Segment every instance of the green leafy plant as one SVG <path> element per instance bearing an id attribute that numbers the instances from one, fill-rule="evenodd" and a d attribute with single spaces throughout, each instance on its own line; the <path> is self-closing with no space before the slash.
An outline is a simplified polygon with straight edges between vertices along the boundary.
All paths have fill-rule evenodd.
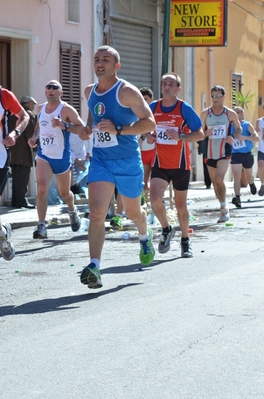
<path id="1" fill-rule="evenodd" d="M 254 109 L 255 103 L 253 106 L 252 101 L 255 100 L 256 100 L 256 94 L 250 94 L 250 90 L 245 96 L 241 91 L 232 90 L 232 102 L 236 102 L 236 104 L 244 109 L 246 108 L 249 112 Z"/>

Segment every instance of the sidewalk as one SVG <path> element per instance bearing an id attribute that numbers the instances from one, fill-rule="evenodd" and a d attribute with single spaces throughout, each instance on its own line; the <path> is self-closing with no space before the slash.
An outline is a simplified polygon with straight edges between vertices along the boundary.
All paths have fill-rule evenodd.
<path id="1" fill-rule="evenodd" d="M 0 213 L 2 221 L 11 223 L 13 229 L 21 227 L 32 226 L 36 226 L 38 222 L 37 211 L 36 209 L 19 209 L 8 206 L 2 206 L 0 209 Z M 214 200 L 216 199 L 213 188 L 209 189 L 206 189 L 202 182 L 191 182 L 188 192 L 188 199 L 193 201 Z M 69 223 L 68 210 L 66 204 L 60 205 L 52 205 L 48 206 L 46 221 L 49 224 L 58 224 Z M 76 205 L 82 218 L 89 210 L 88 201 L 82 200 L 80 204 L 78 200 Z M 227 198 L 232 197 L 234 193 L 233 186 L 233 182 L 226 182 L 227 194 L 226 192 Z M 241 188 L 241 193 L 245 195 L 250 193 L 249 188 Z M 257 189 L 259 189 L 260 183 L 255 178 Z M 169 199 L 169 190 L 167 190 L 165 198 Z"/>

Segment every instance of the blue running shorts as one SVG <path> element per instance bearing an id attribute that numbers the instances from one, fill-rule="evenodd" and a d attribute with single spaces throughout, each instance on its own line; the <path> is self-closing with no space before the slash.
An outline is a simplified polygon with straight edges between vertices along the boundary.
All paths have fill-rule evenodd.
<path id="1" fill-rule="evenodd" d="M 40 156 L 38 153 L 37 158 L 40 158 L 45 161 L 48 162 L 51 168 L 54 175 L 62 174 L 66 172 L 70 169 L 71 164 L 70 159 L 70 157 L 65 157 L 61 159 L 53 159 L 46 156 L 42 154 Z"/>
<path id="2" fill-rule="evenodd" d="M 144 185 L 144 173 L 142 161 L 140 154 L 139 156 L 126 158 L 122 159 L 112 160 L 105 160 L 98 158 L 91 158 L 91 161 L 88 174 L 87 183 L 103 181 L 113 183 L 117 189 L 120 194 L 129 198 L 136 198 L 141 195 Z"/>

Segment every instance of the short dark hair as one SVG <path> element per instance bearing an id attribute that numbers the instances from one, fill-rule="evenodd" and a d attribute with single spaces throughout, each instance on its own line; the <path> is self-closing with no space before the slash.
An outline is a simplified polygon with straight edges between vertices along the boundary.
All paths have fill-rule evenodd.
<path id="1" fill-rule="evenodd" d="M 113 48 L 113 47 L 106 45 L 102 45 L 104 46 L 100 46 L 96 51 L 96 52 L 99 51 L 107 51 L 114 56 L 116 63 L 119 62 L 120 62 L 120 56 L 116 49 Z"/>
<path id="2" fill-rule="evenodd" d="M 221 94 L 224 95 L 225 95 L 225 88 L 223 86 L 219 85 L 215 85 L 211 90 L 211 94 L 213 91 L 221 91 Z"/>
<path id="3" fill-rule="evenodd" d="M 140 91 L 143 96 L 147 95 L 147 96 L 151 98 L 155 96 L 154 95 L 152 91 L 149 87 L 142 87 L 141 89 L 140 87 Z"/>

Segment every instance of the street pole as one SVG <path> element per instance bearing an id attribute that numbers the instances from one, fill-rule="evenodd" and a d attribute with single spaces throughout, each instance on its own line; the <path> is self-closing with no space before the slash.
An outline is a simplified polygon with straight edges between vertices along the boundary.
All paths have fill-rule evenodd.
<path id="1" fill-rule="evenodd" d="M 162 59 L 162 75 L 168 72 L 168 68 L 169 50 L 169 44 L 170 24 L 170 0 L 165 0 L 164 7 L 164 17 L 163 34 L 163 38 Z"/>

